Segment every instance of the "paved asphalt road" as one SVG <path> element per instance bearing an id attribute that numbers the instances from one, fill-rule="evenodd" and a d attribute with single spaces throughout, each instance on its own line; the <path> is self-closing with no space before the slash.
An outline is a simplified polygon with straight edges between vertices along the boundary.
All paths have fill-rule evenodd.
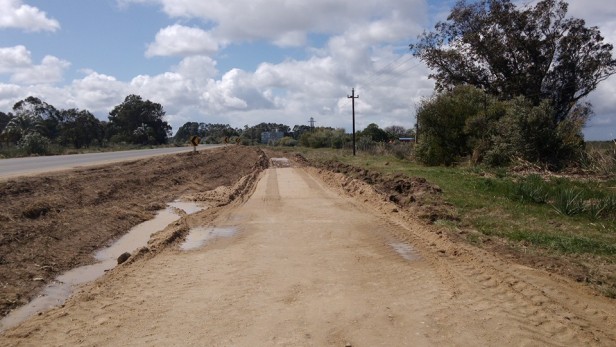
<path id="1" fill-rule="evenodd" d="M 180 147 L 153 149 L 112 152 L 83 154 L 35 157 L 7 159 L 0 159 L 0 178 L 4 178 L 70 169 L 86 166 L 99 165 L 114 162 L 133 160 L 162 155 L 192 151 L 194 147 Z M 201 150 L 218 147 L 221 145 L 201 145 L 196 149 Z"/>

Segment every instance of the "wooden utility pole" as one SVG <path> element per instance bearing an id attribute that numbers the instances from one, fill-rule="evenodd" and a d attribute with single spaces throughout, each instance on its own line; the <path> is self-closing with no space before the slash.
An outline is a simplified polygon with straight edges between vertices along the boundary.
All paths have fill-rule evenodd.
<path id="1" fill-rule="evenodd" d="M 352 92 L 351 96 L 346 96 L 351 99 L 352 99 L 352 131 L 353 151 L 353 156 L 357 155 L 356 154 L 356 148 L 355 129 L 355 99 L 360 97 L 358 96 L 360 95 L 355 96 L 354 88 L 352 88 Z"/>

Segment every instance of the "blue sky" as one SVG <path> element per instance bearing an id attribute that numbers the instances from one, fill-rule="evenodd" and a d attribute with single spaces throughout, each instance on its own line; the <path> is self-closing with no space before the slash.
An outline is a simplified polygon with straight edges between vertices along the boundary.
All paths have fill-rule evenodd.
<path id="1" fill-rule="evenodd" d="M 395 124 L 410 127 L 415 123 L 415 107 L 420 100 L 432 94 L 433 84 L 427 77 L 429 70 L 409 54 L 408 45 L 418 34 L 446 16 L 453 1 L 397 0 L 314 0 L 308 1 L 261 0 L 0 0 L 0 111 L 9 112 L 14 103 L 32 94 L 59 108 L 88 109 L 102 119 L 129 94 L 138 94 L 164 106 L 168 120 L 175 130 L 188 121 L 230 124 L 237 127 L 265 122 L 277 122 L 289 125 L 306 124 L 311 116 L 316 119 L 317 125 L 350 128 L 350 101 L 346 98 L 354 86 L 359 96 L 357 107 L 357 127 L 361 129 L 374 121 L 382 127 Z M 588 99 L 594 104 L 596 114 L 585 130 L 586 138 L 591 140 L 616 138 L 616 76 L 605 81 Z M 570 14 L 599 27 L 608 42 L 616 43 L 616 3 L 599 0 L 570 0 Z"/>

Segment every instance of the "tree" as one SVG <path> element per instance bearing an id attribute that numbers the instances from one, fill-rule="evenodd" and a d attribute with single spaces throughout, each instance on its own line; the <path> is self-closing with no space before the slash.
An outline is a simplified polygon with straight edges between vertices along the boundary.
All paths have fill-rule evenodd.
<path id="1" fill-rule="evenodd" d="M 2 132 L 10 120 L 11 118 L 12 117 L 8 114 L 3 113 L 5 112 L 0 112 L 0 133 L 2 133 Z"/>
<path id="2" fill-rule="evenodd" d="M 187 122 L 180 127 L 174 136 L 173 141 L 177 144 L 183 144 L 188 142 L 191 136 L 198 136 L 205 139 L 205 131 L 202 129 L 203 123 L 193 122 Z"/>
<path id="3" fill-rule="evenodd" d="M 7 138 L 7 141 L 18 142 L 23 137 L 32 133 L 41 133 L 44 128 L 42 118 L 29 112 L 19 112 L 12 117 L 7 124 L 2 133 L 5 138 Z"/>
<path id="4" fill-rule="evenodd" d="M 4 130 L 11 119 L 13 117 L 9 114 L 5 114 L 7 113 L 0 112 L 0 141 L 5 140 L 9 143 L 9 139 L 5 137 Z"/>
<path id="5" fill-rule="evenodd" d="M 153 145 L 162 144 L 166 144 L 168 139 L 171 135 L 171 126 L 164 120 L 165 112 L 162 105 L 146 100 L 144 101 L 139 95 L 130 95 L 125 98 L 123 103 L 115 107 L 109 114 L 109 130 L 113 140 L 118 141 L 123 141 L 136 144 L 148 144 Z"/>
<path id="6" fill-rule="evenodd" d="M 314 131 L 314 128 L 310 126 L 306 125 L 295 125 L 292 129 L 293 137 L 294 139 L 299 140 L 302 136 L 304 134 L 309 132 Z"/>
<path id="7" fill-rule="evenodd" d="M 329 127 L 316 127 L 312 131 L 303 133 L 299 139 L 299 143 L 301 146 L 315 148 L 343 148 L 347 141 L 348 137 L 343 129 L 336 129 Z"/>
<path id="8" fill-rule="evenodd" d="M 377 142 L 385 142 L 389 140 L 389 136 L 387 132 L 382 129 L 380 129 L 378 125 L 374 123 L 371 123 L 362 131 L 357 135 L 360 137 L 369 137 L 372 141 Z"/>
<path id="9" fill-rule="evenodd" d="M 37 132 L 51 140 L 55 140 L 59 134 L 59 126 L 63 121 L 61 112 L 59 111 L 53 106 L 33 96 L 30 96 L 25 99 L 18 101 L 13 107 L 13 112 L 17 115 L 26 114 L 40 120 L 39 121 Z"/>
<path id="10" fill-rule="evenodd" d="M 242 137 L 250 140 L 251 143 L 261 143 L 261 134 L 264 132 L 272 132 L 277 131 L 285 133 L 285 134 L 290 132 L 290 127 L 286 125 L 282 124 L 272 123 L 264 123 L 264 122 L 251 127 L 249 127 L 246 124 L 242 133 Z"/>
<path id="11" fill-rule="evenodd" d="M 222 143 L 225 138 L 229 138 L 240 135 L 240 130 L 233 128 L 228 124 L 213 124 L 209 123 L 203 125 L 203 130 L 206 137 L 207 143 Z"/>
<path id="12" fill-rule="evenodd" d="M 430 99 L 422 101 L 417 111 L 417 117 L 421 139 L 417 148 L 417 159 L 426 165 L 452 165 L 458 158 L 471 154 L 471 149 L 469 141 L 469 136 L 466 130 L 467 122 L 480 114 L 485 106 L 485 95 L 482 91 L 470 86 L 459 86 L 448 92 L 443 92 Z"/>
<path id="13" fill-rule="evenodd" d="M 396 125 L 390 125 L 392 126 L 385 127 L 383 130 L 388 133 L 390 139 L 394 139 L 396 140 L 402 137 L 411 137 L 415 136 L 414 131 L 413 129 L 407 129 L 402 126 Z"/>
<path id="14" fill-rule="evenodd" d="M 470 156 L 473 163 L 484 163 L 494 166 L 508 165 L 512 159 L 517 158 L 544 165 L 551 169 L 559 169 L 576 160 L 582 153 L 584 144 L 581 130 L 589 115 L 589 109 L 584 105 L 580 105 L 573 109 L 567 119 L 557 124 L 553 115 L 555 111 L 547 100 L 536 106 L 529 100 L 522 96 L 506 101 L 501 101 L 472 86 L 459 86 L 449 91 L 441 92 L 432 98 L 423 101 L 417 111 L 417 116 L 422 139 L 419 143 L 416 153 L 418 160 L 427 165 L 450 165 L 462 158 Z"/>
<path id="15" fill-rule="evenodd" d="M 616 72 L 616 60 L 611 57 L 612 45 L 605 43 L 597 27 L 587 28 L 583 19 L 566 18 L 568 3 L 558 0 L 542 0 L 533 7 L 518 8 L 509 0 L 483 0 L 472 4 L 462 0 L 455 5 L 446 22 L 438 22 L 434 32 L 424 32 L 417 43 L 410 46 L 413 53 L 435 71 L 430 77 L 436 80 L 437 91 L 449 90 L 456 85 L 469 84 L 484 90 L 502 100 L 508 100 L 521 95 L 538 107 L 544 99 L 549 99 L 557 124 L 565 120 L 572 109 L 601 82 Z"/>
<path id="16" fill-rule="evenodd" d="M 93 114 L 86 110 L 71 109 L 60 111 L 63 121 L 59 126 L 59 141 L 61 145 L 65 146 L 70 144 L 76 148 L 88 147 L 93 143 L 102 142 L 104 133 L 102 123 Z"/>

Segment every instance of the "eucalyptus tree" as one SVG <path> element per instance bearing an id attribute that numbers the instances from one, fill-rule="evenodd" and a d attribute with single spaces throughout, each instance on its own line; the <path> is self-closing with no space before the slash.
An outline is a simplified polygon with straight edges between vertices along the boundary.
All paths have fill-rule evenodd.
<path id="1" fill-rule="evenodd" d="M 437 23 L 434 31 L 426 32 L 419 36 L 417 43 L 410 45 L 411 51 L 434 71 L 430 76 L 435 80 L 437 91 L 450 90 L 455 85 L 473 85 L 503 100 L 509 100 L 521 95 L 537 106 L 547 99 L 552 107 L 556 124 L 567 118 L 571 110 L 580 105 L 579 101 L 596 88 L 598 84 L 616 72 L 616 61 L 611 54 L 613 46 L 605 42 L 597 27 L 588 27 L 583 19 L 567 17 L 568 3 L 558 0 L 543 0 L 532 6 L 517 7 L 511 0 L 483 0 L 476 2 L 459 1 L 453 8 L 446 21 Z"/>

